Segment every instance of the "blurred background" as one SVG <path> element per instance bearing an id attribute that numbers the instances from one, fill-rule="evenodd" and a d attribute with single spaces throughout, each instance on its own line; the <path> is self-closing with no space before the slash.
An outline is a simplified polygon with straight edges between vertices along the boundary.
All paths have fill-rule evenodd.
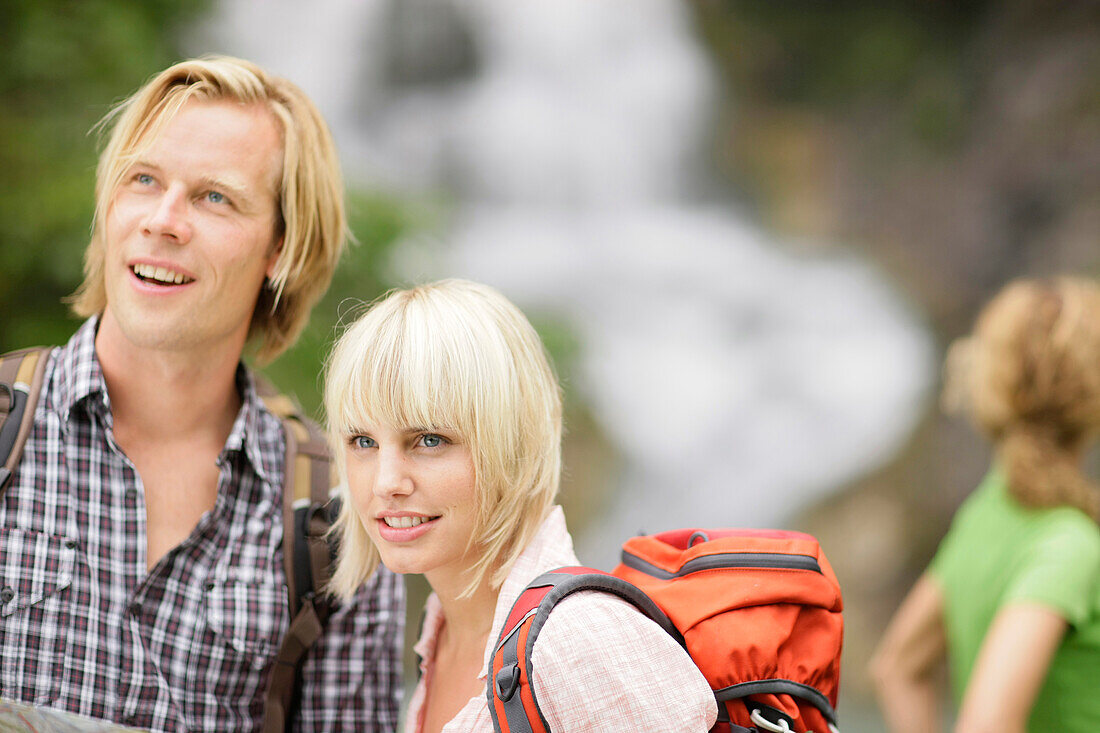
<path id="1" fill-rule="evenodd" d="M 555 358 L 567 395 L 566 475 L 562 499 L 582 560 L 609 570 L 625 537 L 680 526 L 783 526 L 818 535 L 845 589 L 847 632 L 839 712 L 844 731 L 881 731 L 864 666 L 878 633 L 945 533 L 951 514 L 987 468 L 988 448 L 965 424 L 938 412 L 939 368 L 946 345 L 969 329 L 978 307 L 1008 280 L 1023 275 L 1100 272 L 1100 5 L 1084 0 L 766 2 L 762 0 L 273 0 L 155 0 L 0 0 L 0 350 L 65 341 L 77 325 L 61 302 L 78 284 L 90 221 L 99 118 L 152 74 L 182 57 L 217 51 L 247 57 L 302 85 L 329 121 L 343 155 L 355 244 L 300 343 L 265 371 L 316 414 L 321 362 L 342 318 L 389 287 L 450 275 L 496 285 L 530 314 Z M 415 634 L 424 587 L 410 586 L 410 635 Z"/>

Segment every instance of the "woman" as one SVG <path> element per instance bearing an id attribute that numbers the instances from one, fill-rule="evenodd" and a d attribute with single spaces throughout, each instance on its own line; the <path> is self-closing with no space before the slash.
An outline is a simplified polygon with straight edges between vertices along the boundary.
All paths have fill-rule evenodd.
<path id="1" fill-rule="evenodd" d="M 871 664 L 882 708 L 894 731 L 931 731 L 941 728 L 932 673 L 946 654 L 958 709 L 957 731 L 1100 731 L 1100 699 L 1095 692 L 1100 663 L 1100 532 L 1097 527 L 1100 491 L 1080 470 L 1084 455 L 1100 425 L 1100 288 L 1088 280 L 1064 278 L 1049 282 L 1025 281 L 1010 285 L 981 312 L 974 335 L 951 348 L 945 369 L 947 402 L 961 400 L 978 426 L 994 442 L 995 461 L 988 475 L 959 511 L 928 570 L 917 582 L 888 627 Z"/>
<path id="2" fill-rule="evenodd" d="M 432 589 L 417 650 L 423 674 L 410 700 L 407 731 L 493 731 L 486 698 L 485 675 L 492 646 L 516 597 L 528 582 L 551 568 L 578 564 L 560 507 L 554 505 L 560 477 L 561 393 L 537 334 L 519 310 L 492 288 L 453 279 L 393 293 L 373 307 L 341 336 L 327 365 L 325 406 L 346 494 L 336 529 L 341 535 L 341 553 L 332 584 L 337 594 L 348 595 L 369 577 L 379 560 L 396 573 L 423 573 Z M 625 602 L 600 593 L 583 592 L 564 600 L 545 626 L 534 649 L 535 684 L 543 714 L 555 733 L 633 728 L 650 731 L 708 731 L 716 718 L 716 703 L 706 680 L 679 646 L 658 627 Z"/>

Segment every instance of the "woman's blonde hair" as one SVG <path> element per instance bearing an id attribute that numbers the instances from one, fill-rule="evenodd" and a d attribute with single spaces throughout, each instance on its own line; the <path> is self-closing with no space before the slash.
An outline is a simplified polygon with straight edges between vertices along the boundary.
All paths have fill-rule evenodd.
<path id="1" fill-rule="evenodd" d="M 270 110 L 282 135 L 282 169 L 277 194 L 277 232 L 283 239 L 274 274 L 261 291 L 253 315 L 249 336 L 260 338 L 259 361 L 269 361 L 293 344 L 307 323 L 311 309 L 326 290 L 347 239 L 343 184 L 335 146 L 324 120 L 308 97 L 294 83 L 270 75 L 251 62 L 226 56 L 206 56 L 173 65 L 157 75 L 110 112 L 99 124 L 111 131 L 97 167 L 93 232 L 84 260 L 84 280 L 70 300 L 73 311 L 83 318 L 101 313 L 107 304 L 104 277 L 106 216 L 119 185 L 132 164 L 189 100 L 219 101 L 227 100 L 245 104 L 261 104 Z"/>
<path id="2" fill-rule="evenodd" d="M 952 345 L 945 366 L 945 404 L 966 409 L 980 429 L 994 442 L 999 462 L 1005 471 L 1011 493 L 1024 505 L 1035 507 L 1071 505 L 1095 518 L 1100 516 L 1100 490 L 1081 470 L 1084 448 L 1100 426 L 1100 286 L 1084 278 L 1064 277 L 1045 281 L 1025 280 L 1008 284 L 981 312 L 972 335 Z"/>
<path id="3" fill-rule="evenodd" d="M 368 423 L 380 423 L 399 428 L 448 428 L 459 433 L 470 449 L 475 471 L 477 503 L 476 527 L 469 544 L 479 555 L 466 590 L 468 594 L 487 579 L 493 588 L 501 586 L 513 562 L 532 539 L 552 505 L 559 486 L 561 462 L 562 406 L 560 387 L 539 336 L 520 310 L 492 287 L 461 280 L 447 280 L 389 293 L 343 332 L 326 365 L 325 404 L 328 430 L 341 480 L 344 503 L 334 529 L 340 540 L 340 552 L 331 587 L 337 595 L 348 596 L 373 573 L 380 559 L 349 496 L 345 455 L 347 440 Z"/>

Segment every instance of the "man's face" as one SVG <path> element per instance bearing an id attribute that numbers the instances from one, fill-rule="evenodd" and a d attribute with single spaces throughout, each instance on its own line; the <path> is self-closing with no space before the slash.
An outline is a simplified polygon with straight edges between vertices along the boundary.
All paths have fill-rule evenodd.
<path id="1" fill-rule="evenodd" d="M 120 333 L 134 347 L 214 353 L 221 348 L 243 349 L 260 288 L 273 269 L 278 254 L 276 196 L 281 170 L 282 146 L 272 113 L 260 105 L 245 106 L 234 102 L 190 100 L 128 168 L 108 208 L 105 224 L 107 304 L 102 321 L 111 333 Z"/>

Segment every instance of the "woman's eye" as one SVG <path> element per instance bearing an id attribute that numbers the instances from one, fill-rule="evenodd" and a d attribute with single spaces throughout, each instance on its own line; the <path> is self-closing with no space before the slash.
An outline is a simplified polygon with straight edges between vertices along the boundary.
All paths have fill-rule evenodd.
<path id="1" fill-rule="evenodd" d="M 442 436 L 435 434 L 426 434 L 420 439 L 423 445 L 428 448 L 433 448 L 438 447 L 443 444 L 445 440 Z"/>
<path id="2" fill-rule="evenodd" d="M 151 175 L 142 173 L 143 174 L 137 174 L 134 179 L 136 182 L 144 186 L 151 185 L 154 180 Z"/>
<path id="3" fill-rule="evenodd" d="M 368 449 L 373 447 L 376 445 L 374 440 L 367 436 L 354 436 L 351 441 L 353 447 L 361 449 Z"/>

